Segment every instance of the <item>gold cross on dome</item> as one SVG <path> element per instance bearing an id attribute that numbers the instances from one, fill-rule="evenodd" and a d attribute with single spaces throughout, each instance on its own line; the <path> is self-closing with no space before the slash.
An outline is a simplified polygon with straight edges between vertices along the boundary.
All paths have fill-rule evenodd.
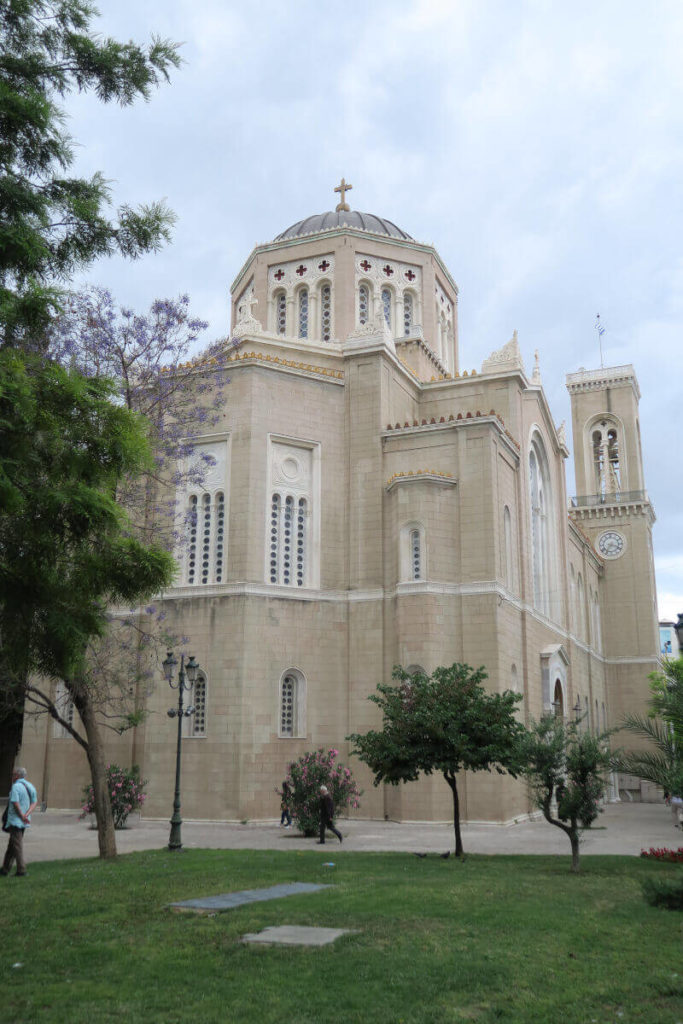
<path id="1" fill-rule="evenodd" d="M 336 212 L 345 211 L 350 211 L 350 207 L 345 200 L 345 195 L 346 191 L 350 190 L 354 187 L 346 183 L 344 178 L 342 178 L 340 185 L 334 188 L 334 192 L 341 193 L 341 202 L 336 207 Z"/>

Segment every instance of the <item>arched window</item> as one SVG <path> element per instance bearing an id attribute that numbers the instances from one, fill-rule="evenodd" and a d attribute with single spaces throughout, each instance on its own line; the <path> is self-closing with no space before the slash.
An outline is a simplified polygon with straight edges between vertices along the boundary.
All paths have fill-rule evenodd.
<path id="1" fill-rule="evenodd" d="M 358 307 L 358 317 L 361 326 L 369 322 L 369 302 L 370 298 L 368 285 L 363 284 L 359 286 Z"/>
<path id="2" fill-rule="evenodd" d="M 553 504 L 547 458 L 540 436 L 536 435 L 531 442 L 529 457 L 529 484 L 530 488 L 532 567 L 534 606 L 545 615 L 551 616 L 555 595 Z"/>
<path id="3" fill-rule="evenodd" d="M 412 664 L 407 667 L 406 672 L 410 677 L 417 676 L 425 676 L 429 675 L 427 674 L 422 666 L 416 664 Z"/>
<path id="4" fill-rule="evenodd" d="M 622 489 L 620 461 L 620 447 L 617 427 L 614 423 L 607 420 L 602 420 L 594 426 L 591 438 L 594 472 L 594 484 L 596 493 L 603 497 L 619 493 Z"/>
<path id="5" fill-rule="evenodd" d="M 74 720 L 75 707 L 71 696 L 64 683 L 60 681 L 57 683 L 54 700 L 55 707 L 62 718 L 73 728 Z M 59 722 L 55 721 L 54 726 L 53 735 L 57 738 L 66 738 L 71 736 L 68 730 Z"/>
<path id="6" fill-rule="evenodd" d="M 509 590 L 513 589 L 514 582 L 513 561 L 512 531 L 511 516 L 509 507 L 505 505 L 503 515 L 503 575 L 506 586 Z"/>
<path id="7" fill-rule="evenodd" d="M 577 617 L 576 634 L 579 639 L 584 639 L 585 635 L 585 596 L 583 580 L 579 572 L 577 580 Z"/>
<path id="8" fill-rule="evenodd" d="M 404 335 L 408 337 L 411 333 L 413 324 L 413 312 L 414 306 L 412 293 L 408 292 L 405 292 L 403 298 Z"/>
<path id="9" fill-rule="evenodd" d="M 187 564 L 186 580 L 188 584 L 196 584 L 223 583 L 225 573 L 225 496 L 222 490 L 214 493 L 193 494 L 189 495 L 186 517 L 188 531 Z"/>
<path id="10" fill-rule="evenodd" d="M 556 678 L 554 689 L 553 704 L 553 711 L 556 717 L 560 718 L 564 718 L 564 695 L 561 680 Z"/>
<path id="11" fill-rule="evenodd" d="M 570 564 L 570 622 L 569 627 L 576 629 L 577 614 L 576 609 L 576 576 L 574 566 Z"/>
<path id="12" fill-rule="evenodd" d="M 280 290 L 274 295 L 275 306 L 276 328 L 276 333 L 281 336 L 285 336 L 286 332 L 286 294 L 284 290 Z"/>
<path id="13" fill-rule="evenodd" d="M 309 293 L 307 288 L 301 288 L 298 293 L 298 336 L 303 339 L 308 338 L 309 328 Z"/>
<path id="14" fill-rule="evenodd" d="M 295 738 L 306 735 L 305 717 L 306 695 L 306 682 L 302 673 L 295 669 L 288 669 L 281 677 L 279 686 L 278 715 L 278 735 L 282 738 Z"/>
<path id="15" fill-rule="evenodd" d="M 424 532 L 424 527 L 419 523 L 414 522 L 402 526 L 400 533 L 399 568 L 399 579 L 403 582 L 426 580 L 426 556 Z"/>
<path id="16" fill-rule="evenodd" d="M 271 498 L 270 525 L 270 582 L 275 584 L 305 586 L 307 570 L 308 503 L 304 497 L 296 498 L 291 494 L 282 494 L 275 492 Z"/>
<path id="17" fill-rule="evenodd" d="M 410 533 L 411 563 L 412 580 L 418 580 L 422 579 L 422 562 L 421 539 L 420 531 L 414 528 Z"/>
<path id="18" fill-rule="evenodd" d="M 387 325 L 391 330 L 392 324 L 392 293 L 390 289 L 384 288 L 381 292 L 381 297 L 383 313 Z"/>
<path id="19" fill-rule="evenodd" d="M 197 737 L 202 737 L 206 735 L 207 728 L 207 681 L 204 673 L 199 673 L 194 684 L 193 700 L 194 712 L 192 719 L 192 736 Z"/>
<path id="20" fill-rule="evenodd" d="M 323 341 L 328 342 L 331 340 L 331 319 L 332 315 L 331 304 L 331 288 L 329 284 L 324 284 L 321 289 L 320 294 L 320 335 Z"/>

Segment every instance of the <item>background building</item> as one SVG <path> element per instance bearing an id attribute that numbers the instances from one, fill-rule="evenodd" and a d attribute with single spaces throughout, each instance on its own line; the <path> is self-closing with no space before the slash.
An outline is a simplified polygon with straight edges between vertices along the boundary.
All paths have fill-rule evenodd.
<path id="1" fill-rule="evenodd" d="M 564 464 L 569 455 L 564 429 L 553 422 L 537 366 L 527 375 L 515 335 L 476 370 L 463 369 L 458 342 L 458 287 L 433 246 L 416 241 L 389 220 L 349 210 L 343 193 L 337 210 L 300 221 L 251 253 L 232 284 L 232 336 L 237 340 L 221 423 L 195 444 L 215 461 L 203 487 L 178 494 L 181 511 L 194 513 L 186 541 L 178 550 L 180 578 L 162 597 L 168 614 L 202 667 L 183 749 L 183 815 L 190 818 L 261 819 L 280 813 L 275 791 L 290 760 L 319 745 L 347 751 L 344 736 L 377 725 L 376 708 L 366 699 L 397 663 L 427 671 L 457 661 L 486 667 L 493 692 L 511 688 L 524 695 L 519 714 L 527 721 L 546 712 L 583 717 L 595 731 L 616 723 L 625 712 L 644 710 L 648 674 L 658 666 L 659 646 L 651 533 L 654 514 L 645 489 L 638 419 L 639 386 L 632 365 L 579 371 L 566 377 L 572 406 L 577 496 L 567 501 Z M 139 764 L 148 784 L 147 815 L 164 816 L 171 808 L 176 732 L 166 716 L 170 693 L 161 681 L 148 697 L 148 721 L 110 744 L 112 760 Z M 85 760 L 73 741 L 39 719 L 26 722 L 22 760 L 51 806 L 74 806 L 87 776 Z M 409 820 L 450 818 L 452 795 L 439 777 L 407 786 L 374 788 L 363 766 L 354 766 L 365 789 L 361 815 Z M 523 783 L 482 772 L 461 785 L 462 820 L 509 821 L 530 809 Z"/>

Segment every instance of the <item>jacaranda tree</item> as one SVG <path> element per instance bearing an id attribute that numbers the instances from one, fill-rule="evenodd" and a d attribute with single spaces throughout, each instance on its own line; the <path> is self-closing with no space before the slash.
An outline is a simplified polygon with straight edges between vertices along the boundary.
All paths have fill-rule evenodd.
<path id="1" fill-rule="evenodd" d="M 522 696 L 508 690 L 502 693 L 488 693 L 482 685 L 487 676 L 483 667 L 475 670 L 468 665 L 456 663 L 449 667 L 438 667 L 431 676 L 411 674 L 398 665 L 392 673 L 397 685 L 379 684 L 376 693 L 368 698 L 382 710 L 383 729 L 347 737 L 354 745 L 353 753 L 369 766 L 374 774 L 374 785 L 414 781 L 422 774 L 441 773 L 452 791 L 456 857 L 463 855 L 457 775 L 463 771 L 505 771 L 514 776 L 519 772 L 518 747 L 523 728 L 515 716 L 515 708 Z"/>

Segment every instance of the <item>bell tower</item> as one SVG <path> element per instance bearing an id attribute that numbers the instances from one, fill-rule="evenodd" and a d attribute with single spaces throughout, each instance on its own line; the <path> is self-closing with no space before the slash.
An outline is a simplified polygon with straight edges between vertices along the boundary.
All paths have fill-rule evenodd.
<path id="1" fill-rule="evenodd" d="M 658 667 L 658 627 L 652 536 L 655 514 L 645 489 L 638 412 L 640 392 L 633 366 L 628 365 L 567 374 L 566 382 L 571 402 L 577 496 L 571 500 L 570 517 L 589 538 L 605 563 L 599 590 L 611 723 L 617 725 L 627 712 L 643 711 L 649 694 L 647 675 Z"/>

